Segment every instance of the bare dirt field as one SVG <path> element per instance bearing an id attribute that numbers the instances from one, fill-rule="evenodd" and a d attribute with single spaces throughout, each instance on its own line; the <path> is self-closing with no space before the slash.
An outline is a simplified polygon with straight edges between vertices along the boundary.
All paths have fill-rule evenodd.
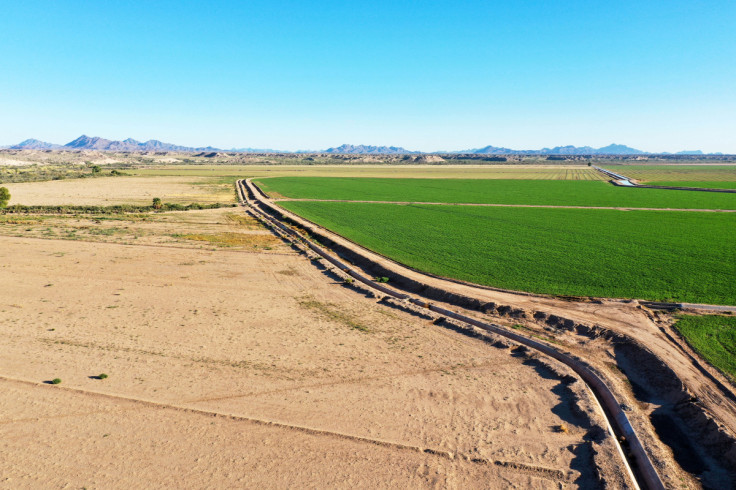
<path id="1" fill-rule="evenodd" d="M 195 203 L 235 202 L 232 184 L 221 184 L 212 179 L 200 177 L 174 176 L 176 177 L 104 177 L 89 179 L 80 179 L 4 184 L 12 194 L 10 204 L 37 205 L 89 205 L 150 204 L 154 197 L 160 197 L 162 201 L 182 204 Z"/>
<path id="2" fill-rule="evenodd" d="M 136 245 L 165 245 L 171 247 L 185 247 L 215 250 L 221 248 L 266 252 L 283 248 L 283 243 L 258 224 L 249 219 L 238 208 L 222 208 L 218 209 L 182 212 L 94 215 L 0 215 L 0 235 L 23 237 L 52 238 Z"/>
<path id="3" fill-rule="evenodd" d="M 522 354 L 432 323 L 427 319 L 381 305 L 328 277 L 280 241 L 263 248 L 201 241 L 178 237 L 158 243 L 150 236 L 165 236 L 172 227 L 182 234 L 263 233 L 246 220 L 234 221 L 224 210 L 159 215 L 153 222 L 130 221 L 130 227 L 148 227 L 150 233 L 131 246 L 106 234 L 63 239 L 9 236 L 15 224 L 0 224 L 6 236 L 0 236 L 0 334 L 4 338 L 0 358 L 0 451 L 3 455 L 0 485 L 7 487 L 68 486 L 72 487 L 255 486 L 342 486 L 381 487 L 414 486 L 553 488 L 592 485 L 601 477 L 614 486 L 624 483 L 610 440 L 601 435 L 601 419 L 579 382 L 570 383 L 562 366 L 549 367 Z M 71 223 L 62 221 L 48 227 L 59 231 Z M 62 384 L 45 384 L 56 377 Z"/>

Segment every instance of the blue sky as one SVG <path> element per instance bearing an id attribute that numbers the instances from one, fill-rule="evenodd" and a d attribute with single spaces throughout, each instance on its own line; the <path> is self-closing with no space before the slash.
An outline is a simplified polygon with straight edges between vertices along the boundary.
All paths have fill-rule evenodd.
<path id="1" fill-rule="evenodd" d="M 345 143 L 394 145 L 426 151 L 455 150 L 491 145 L 522 149 L 569 144 L 599 146 L 615 142 L 650 151 L 704 150 L 736 153 L 736 4 L 733 0 L 545 1 L 278 1 L 56 1 L 4 2 L 0 22 L 0 146 L 32 137 L 63 144 L 83 133 L 115 139 L 155 139 L 196 146 L 320 149 Z"/>

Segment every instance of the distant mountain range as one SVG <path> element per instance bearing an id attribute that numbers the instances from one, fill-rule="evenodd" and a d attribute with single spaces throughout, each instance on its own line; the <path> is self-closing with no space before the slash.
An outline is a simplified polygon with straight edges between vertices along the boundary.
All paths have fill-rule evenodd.
<path id="1" fill-rule="evenodd" d="M 131 138 L 121 141 L 110 140 L 98 137 L 90 137 L 83 135 L 78 138 L 64 145 L 63 148 L 68 149 L 91 150 L 127 152 L 144 151 L 176 151 L 181 152 L 204 151 L 217 151 L 217 149 L 210 147 L 196 148 L 188 147 L 166 143 L 156 140 L 149 140 L 145 142 L 140 142 Z"/>
<path id="2" fill-rule="evenodd" d="M 156 140 L 141 142 L 130 138 L 120 141 L 82 135 L 78 138 L 64 145 L 53 144 L 35 139 L 28 139 L 20 143 L 5 148 L 20 150 L 26 149 L 37 150 L 90 150 L 124 152 L 146 152 L 150 151 L 165 152 L 210 152 L 225 151 L 247 153 L 289 153 L 291 152 L 267 149 L 241 148 L 225 150 L 212 147 L 189 147 L 166 143 Z M 595 148 L 588 146 L 578 147 L 570 145 L 538 150 L 515 150 L 503 147 L 488 146 L 460 151 L 440 152 L 433 153 L 503 155 L 636 155 L 649 153 L 624 145 L 612 144 L 601 148 Z M 318 153 L 352 155 L 386 155 L 423 154 L 427 152 L 413 151 L 400 147 L 343 144 L 323 151 L 300 151 L 295 153 Z M 677 152 L 678 155 L 704 155 L 701 150 Z"/>
<path id="3" fill-rule="evenodd" d="M 544 148 L 540 150 L 513 150 L 508 148 L 489 146 L 481 148 L 467 150 L 453 153 L 482 154 L 509 154 L 532 155 L 536 154 L 547 155 L 626 155 L 645 154 L 643 151 L 629 147 L 625 145 L 612 144 L 598 149 L 589 146 L 577 147 L 571 145 L 567 146 L 559 146 L 552 148 Z"/>
<path id="4" fill-rule="evenodd" d="M 401 147 L 388 146 L 381 146 L 359 145 L 356 146 L 348 144 L 344 144 L 335 148 L 330 148 L 321 152 L 321 153 L 334 154 L 411 154 L 422 153 L 420 152 L 407 150 Z"/>
<path id="5" fill-rule="evenodd" d="M 27 139 L 16 145 L 13 145 L 7 148 L 14 149 L 28 149 L 39 150 L 58 149 L 63 147 L 60 145 L 45 142 L 35 139 Z"/>

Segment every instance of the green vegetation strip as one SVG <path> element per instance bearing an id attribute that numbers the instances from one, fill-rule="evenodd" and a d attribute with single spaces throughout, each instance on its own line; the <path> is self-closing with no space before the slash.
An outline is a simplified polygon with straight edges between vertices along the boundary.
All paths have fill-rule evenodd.
<path id="1" fill-rule="evenodd" d="M 702 193 L 698 192 L 616 187 L 601 181 L 453 179 L 405 179 L 359 178 L 285 177 L 261 179 L 257 182 L 266 193 L 276 197 L 342 200 L 392 201 L 468 203 L 586 206 L 645 208 L 706 209 L 736 209 L 736 194 Z"/>
<path id="2" fill-rule="evenodd" d="M 284 207 L 373 250 L 412 267 L 431 273 L 496 287 L 549 294 L 639 298 L 653 300 L 736 305 L 736 216 L 728 213 L 704 213 L 537 208 L 505 208 L 312 202 L 280 202 Z"/>
<path id="3" fill-rule="evenodd" d="M 736 317 L 720 316 L 715 315 L 699 316 L 681 315 L 674 327 L 686 338 L 690 345 L 710 363 L 730 377 L 732 381 L 736 381 Z"/>

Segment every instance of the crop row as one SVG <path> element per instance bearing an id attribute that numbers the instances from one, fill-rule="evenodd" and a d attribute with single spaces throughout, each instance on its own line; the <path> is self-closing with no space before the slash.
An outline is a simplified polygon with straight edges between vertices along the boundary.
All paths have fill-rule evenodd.
<path id="1" fill-rule="evenodd" d="M 502 288 L 552 294 L 627 298 L 721 304 L 736 304 L 736 217 L 729 213 L 599 210 L 575 209 L 474 207 L 364 203 L 292 202 L 281 205 L 366 247 L 412 267 L 439 275 Z"/>

